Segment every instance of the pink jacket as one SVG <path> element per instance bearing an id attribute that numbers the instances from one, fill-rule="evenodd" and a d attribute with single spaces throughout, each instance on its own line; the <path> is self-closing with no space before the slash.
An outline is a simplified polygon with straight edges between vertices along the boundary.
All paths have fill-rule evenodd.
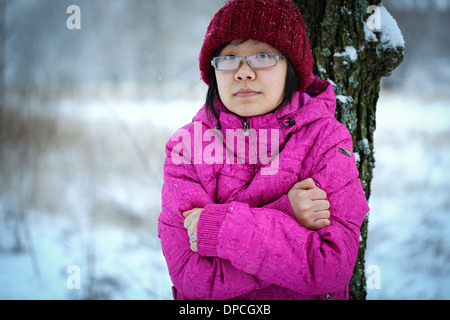
<path id="1" fill-rule="evenodd" d="M 158 230 L 162 248 L 173 284 L 174 299 L 348 299 L 348 286 L 355 264 L 359 245 L 360 227 L 369 209 L 355 164 L 352 139 L 347 129 L 334 118 L 336 99 L 332 86 L 327 82 L 316 79 L 305 92 L 295 94 L 291 105 L 266 115 L 253 117 L 245 121 L 221 108 L 220 121 L 209 121 L 203 107 L 189 124 L 175 132 L 167 144 L 162 195 L 162 211 L 159 218 Z M 330 203 L 331 225 L 316 231 L 310 231 L 296 221 L 286 194 L 294 184 L 309 177 L 313 178 L 317 185 L 326 192 Z M 182 213 L 195 207 L 204 209 L 200 216 L 197 233 L 198 254 L 191 251 Z"/>

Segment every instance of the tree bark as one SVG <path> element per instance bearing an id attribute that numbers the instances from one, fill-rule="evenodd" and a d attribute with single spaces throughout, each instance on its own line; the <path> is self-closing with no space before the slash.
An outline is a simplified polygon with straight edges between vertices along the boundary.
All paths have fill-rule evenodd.
<path id="1" fill-rule="evenodd" d="M 372 12 L 367 13 L 369 5 L 375 5 L 380 6 L 381 0 L 373 0 L 369 3 L 364 0 L 294 0 L 295 4 L 301 9 L 302 15 L 307 25 L 307 31 L 315 59 L 314 74 L 319 78 L 332 82 L 337 96 L 336 118 L 348 128 L 353 137 L 354 151 L 357 156 L 357 165 L 367 200 L 371 193 L 371 184 L 375 163 L 373 137 L 376 126 L 376 106 L 379 96 L 381 77 L 389 75 L 403 60 L 404 46 L 391 46 L 381 42 L 382 31 L 374 33 L 377 39 L 367 39 L 366 33 L 367 29 L 366 21 Z M 356 264 L 350 284 L 350 300 L 362 300 L 366 298 L 365 253 L 368 231 L 368 215 L 361 228 L 360 246 Z M 381 21 L 381 30 L 384 28 Z"/>

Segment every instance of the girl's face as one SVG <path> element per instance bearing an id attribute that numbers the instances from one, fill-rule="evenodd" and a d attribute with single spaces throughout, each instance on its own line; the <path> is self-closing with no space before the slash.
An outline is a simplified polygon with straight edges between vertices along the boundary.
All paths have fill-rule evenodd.
<path id="1" fill-rule="evenodd" d="M 232 71 L 219 71 L 215 70 L 219 94 L 222 102 L 228 110 L 242 117 L 249 117 L 268 113 L 276 109 L 282 101 L 284 96 L 287 68 L 287 64 L 286 59 L 279 60 L 276 66 L 264 69 L 252 69 L 244 58 L 242 64 L 238 70 Z M 271 53 L 282 54 L 278 50 L 263 42 L 252 40 L 248 40 L 244 42 L 241 40 L 235 40 L 225 47 L 218 55 L 223 56 L 231 55 L 243 57 L 260 53 Z"/>

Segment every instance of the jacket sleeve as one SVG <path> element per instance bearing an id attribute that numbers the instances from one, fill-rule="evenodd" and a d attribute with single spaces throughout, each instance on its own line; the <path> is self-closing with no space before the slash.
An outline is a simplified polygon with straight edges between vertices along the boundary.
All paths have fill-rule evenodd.
<path id="1" fill-rule="evenodd" d="M 331 225 L 316 231 L 307 230 L 288 215 L 279 211 L 265 208 L 251 208 L 245 203 L 234 202 L 229 204 L 208 204 L 201 214 L 197 234 L 199 254 L 204 257 L 218 257 L 227 261 L 237 269 L 262 281 L 281 286 L 300 293 L 312 295 L 334 292 L 343 289 L 348 283 L 353 272 L 359 246 L 359 229 L 368 210 L 367 202 L 359 179 L 354 157 L 339 148 L 352 151 L 352 139 L 345 126 L 339 126 L 328 135 L 324 135 L 315 151 L 315 159 L 309 174 L 326 193 L 330 203 Z"/>
<path id="2" fill-rule="evenodd" d="M 162 193 L 162 211 L 158 220 L 158 234 L 161 240 L 162 250 L 168 266 L 170 277 L 178 293 L 178 298 L 191 299 L 229 299 L 243 295 L 256 289 L 264 288 L 267 284 L 253 276 L 242 271 L 233 266 L 230 261 L 217 257 L 206 257 L 191 251 L 189 240 L 184 224 L 182 213 L 195 207 L 207 209 L 209 205 L 214 205 L 213 198 L 200 183 L 194 165 L 187 162 L 175 164 L 171 159 L 171 153 L 176 143 L 170 140 L 166 147 L 166 160 L 164 166 L 164 181 Z"/>
<path id="3" fill-rule="evenodd" d="M 283 194 L 281 197 L 271 203 L 264 205 L 263 208 L 276 210 L 284 213 L 296 220 L 295 215 L 290 204 L 289 198 L 288 198 L 287 194 Z"/>

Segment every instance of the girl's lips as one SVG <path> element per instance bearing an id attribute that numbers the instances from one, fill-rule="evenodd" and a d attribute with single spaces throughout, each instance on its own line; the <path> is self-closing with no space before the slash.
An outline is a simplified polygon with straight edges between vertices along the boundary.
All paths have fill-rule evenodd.
<path id="1" fill-rule="evenodd" d="M 251 89 L 242 89 L 235 93 L 235 95 L 236 97 L 243 98 L 255 96 L 259 94 L 259 92 L 257 92 Z"/>

